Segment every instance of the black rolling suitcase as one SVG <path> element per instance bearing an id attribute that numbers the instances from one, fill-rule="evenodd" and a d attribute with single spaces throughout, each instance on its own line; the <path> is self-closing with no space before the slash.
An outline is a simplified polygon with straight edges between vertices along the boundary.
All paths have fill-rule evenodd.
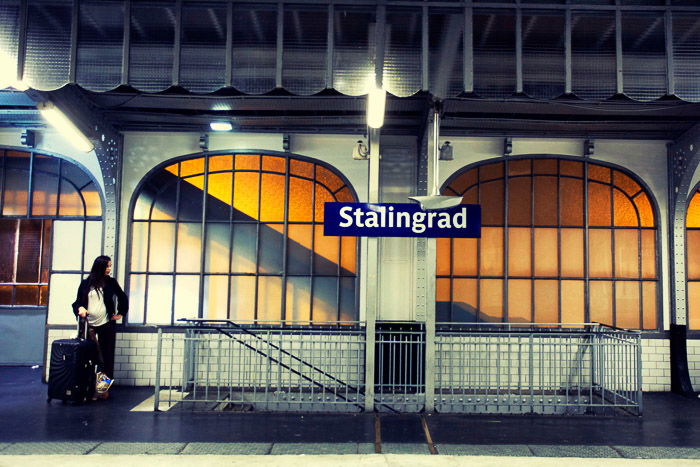
<path id="1" fill-rule="evenodd" d="M 79 403 L 92 398 L 95 389 L 96 375 L 96 368 L 98 353 L 96 342 L 87 339 L 87 324 L 85 328 L 85 338 L 80 338 L 80 320 L 78 320 L 78 337 L 73 339 L 65 339 L 57 340 L 52 343 L 48 384 L 48 403 L 53 399 L 59 399 L 65 402 L 69 401 Z"/>

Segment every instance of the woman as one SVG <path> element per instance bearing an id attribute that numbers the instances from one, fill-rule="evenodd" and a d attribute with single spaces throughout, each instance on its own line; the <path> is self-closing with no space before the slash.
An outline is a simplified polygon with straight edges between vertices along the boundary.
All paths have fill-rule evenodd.
<path id="1" fill-rule="evenodd" d="M 113 375 L 116 334 L 116 321 L 125 316 L 128 311 L 128 299 L 116 280 L 110 276 L 112 264 L 110 257 L 106 256 L 100 256 L 95 259 L 88 277 L 82 281 L 78 289 L 76 301 L 72 304 L 74 315 L 87 320 L 89 338 L 97 342 L 98 346 L 99 358 L 97 381 L 98 396 L 103 399 L 108 399 L 108 390 L 113 382 Z"/>

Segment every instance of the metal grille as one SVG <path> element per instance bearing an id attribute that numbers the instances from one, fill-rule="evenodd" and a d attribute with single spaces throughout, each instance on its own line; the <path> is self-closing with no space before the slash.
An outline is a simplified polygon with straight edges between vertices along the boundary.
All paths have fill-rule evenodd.
<path id="1" fill-rule="evenodd" d="M 327 326 L 299 326 L 295 328 L 257 325 L 241 326 L 228 321 L 201 321 L 196 325 L 172 328 L 159 328 L 155 408 L 177 404 L 198 410 L 222 410 L 360 412 L 364 405 L 364 370 L 365 340 L 364 327 L 357 323 Z"/>
<path id="2" fill-rule="evenodd" d="M 545 325 L 513 325 L 476 323 L 457 329 L 446 327 L 438 330 L 436 337 L 436 383 L 435 406 L 438 412 L 481 413 L 539 413 L 560 414 L 611 413 L 620 408 L 638 414 L 642 412 L 640 333 L 587 324 L 575 329 L 539 328 Z"/>

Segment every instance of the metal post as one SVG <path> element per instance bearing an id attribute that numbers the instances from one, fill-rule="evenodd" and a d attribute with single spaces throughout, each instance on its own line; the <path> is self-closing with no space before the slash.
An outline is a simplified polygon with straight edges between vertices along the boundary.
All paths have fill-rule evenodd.
<path id="1" fill-rule="evenodd" d="M 156 366 L 155 383 L 154 406 L 154 410 L 155 412 L 159 411 L 160 389 L 161 364 L 162 352 L 162 328 L 159 327 L 157 331 L 157 343 Z"/>
<path id="2" fill-rule="evenodd" d="M 423 268 L 424 291 L 423 298 L 425 306 L 425 412 L 433 412 L 435 407 L 436 346 L 435 340 L 436 332 L 436 309 L 435 305 L 436 275 L 436 239 L 428 237 L 425 241 Z M 438 136 L 439 132 L 439 113 L 436 108 L 433 117 L 432 134 L 430 138 L 425 138 L 429 145 L 427 149 L 429 154 L 439 146 Z M 440 181 L 437 179 L 439 159 L 436 154 L 433 158 L 433 166 L 432 171 L 428 171 L 428 186 L 433 187 L 430 194 L 438 194 Z"/>

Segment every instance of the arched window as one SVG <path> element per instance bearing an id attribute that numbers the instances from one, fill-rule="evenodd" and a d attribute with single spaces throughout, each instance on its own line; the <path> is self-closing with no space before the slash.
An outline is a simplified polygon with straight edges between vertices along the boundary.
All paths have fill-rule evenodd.
<path id="1" fill-rule="evenodd" d="M 46 306 L 48 302 L 49 271 L 53 274 L 81 274 L 90 263 L 94 248 L 86 245 L 86 236 L 96 234 L 98 253 L 101 242 L 101 226 L 102 202 L 96 184 L 83 169 L 66 160 L 37 152 L 0 148 L 0 306 Z M 70 240 L 68 251 L 55 250 L 52 264 L 51 243 L 52 234 L 57 240 Z"/>
<path id="2" fill-rule="evenodd" d="M 688 206 L 686 218 L 687 280 L 687 284 L 688 328 L 697 330 L 700 329 L 700 187 L 696 187 Z"/>
<path id="3" fill-rule="evenodd" d="M 218 154 L 210 153 L 167 163 L 153 171 L 143 180 L 132 201 L 129 263 L 130 323 L 170 323 L 180 318 L 199 317 L 234 320 L 238 322 L 332 322 L 356 320 L 357 239 L 348 237 L 327 237 L 323 235 L 324 203 L 334 201 L 353 202 L 357 198 L 349 184 L 331 168 L 318 161 L 285 155 L 239 153 Z"/>
<path id="4" fill-rule="evenodd" d="M 439 239 L 437 247 L 437 321 L 454 322 L 480 321 L 538 323 L 578 323 L 594 321 L 626 328 L 656 329 L 658 325 L 657 235 L 654 210 L 649 196 L 640 183 L 620 170 L 591 162 L 547 157 L 535 158 L 529 157 L 487 163 L 461 171 L 450 179 L 442 193 L 449 195 L 462 195 L 464 203 L 477 203 L 482 205 L 482 237 L 478 239 Z"/>

